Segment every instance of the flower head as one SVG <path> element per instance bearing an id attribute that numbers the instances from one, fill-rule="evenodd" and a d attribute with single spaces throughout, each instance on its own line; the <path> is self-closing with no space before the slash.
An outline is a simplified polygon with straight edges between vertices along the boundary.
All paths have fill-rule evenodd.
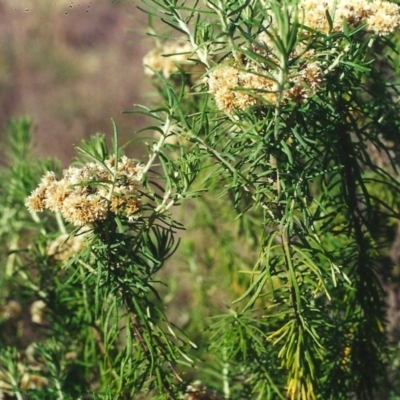
<path id="1" fill-rule="evenodd" d="M 208 85 L 210 93 L 214 94 L 217 107 L 221 110 L 230 112 L 236 110 L 244 110 L 252 106 L 266 102 L 273 102 L 276 98 L 276 86 L 273 80 L 255 71 L 247 71 L 244 69 L 240 69 L 234 66 L 223 66 L 210 72 L 206 81 Z"/>
<path id="2" fill-rule="evenodd" d="M 54 240 L 49 243 L 46 250 L 48 255 L 57 261 L 66 261 L 70 259 L 73 255 L 78 253 L 83 250 L 85 246 L 84 235 L 72 236 L 66 234 L 62 234 Z"/>
<path id="3" fill-rule="evenodd" d="M 145 67 L 145 73 L 148 75 L 153 76 L 156 71 L 162 74 L 168 80 L 173 73 L 178 71 L 180 67 L 191 66 L 196 65 L 192 58 L 195 58 L 195 52 L 193 46 L 188 42 L 182 39 L 183 40 L 172 41 L 168 41 L 161 47 L 156 48 L 147 53 L 143 59 L 143 63 Z"/>
<path id="4" fill-rule="evenodd" d="M 27 199 L 26 205 L 30 212 L 47 209 L 54 212 L 60 212 L 65 219 L 77 226 L 81 226 L 106 219 L 110 212 L 120 216 L 124 216 L 131 220 L 137 216 L 140 208 L 140 195 L 139 188 L 142 177 L 142 167 L 124 155 L 118 160 L 111 158 L 107 159 L 104 164 L 98 163 L 89 163 L 81 167 L 71 167 L 64 171 L 62 179 L 57 180 L 52 172 L 46 174 L 42 179 L 39 185 Z"/>
<path id="5" fill-rule="evenodd" d="M 386 35 L 400 29 L 400 6 L 394 3 L 389 2 L 380 0 L 374 0 L 370 5 L 371 12 L 366 21 L 368 29 L 369 30 L 379 35 Z"/>
<path id="6" fill-rule="evenodd" d="M 365 0 L 330 0 L 300 0 L 299 5 L 299 19 L 302 24 L 315 30 L 325 33 L 329 33 L 329 24 L 326 14 L 328 11 L 333 21 L 332 30 L 336 32 L 342 31 L 344 19 L 349 27 L 354 28 L 366 22 L 366 29 L 371 32 L 380 35 L 385 35 L 394 32 L 400 28 L 400 6 L 394 3 L 383 0 L 375 0 L 371 1 Z"/>
<path id="7" fill-rule="evenodd" d="M 256 65 L 252 60 L 246 60 L 245 66 L 239 68 L 235 66 L 225 65 L 210 72 L 206 82 L 210 91 L 214 96 L 217 107 L 221 110 L 229 113 L 239 110 L 245 110 L 250 107 L 258 105 L 267 105 L 274 104 L 278 98 L 278 86 L 277 79 L 273 76 L 276 72 L 266 64 L 262 65 Z M 316 94 L 325 81 L 321 65 L 312 51 L 308 51 L 300 59 L 295 68 L 289 72 L 287 87 L 281 88 L 280 101 L 291 100 L 298 102 L 304 101 L 311 95 Z"/>

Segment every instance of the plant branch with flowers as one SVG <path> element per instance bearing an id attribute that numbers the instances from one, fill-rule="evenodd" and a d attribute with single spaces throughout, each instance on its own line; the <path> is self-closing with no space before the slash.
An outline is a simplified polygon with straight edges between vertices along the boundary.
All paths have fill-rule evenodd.
<path id="1" fill-rule="evenodd" d="M 153 123 L 145 129 L 148 153 L 136 161 L 123 153 L 128 146 L 119 147 L 116 125 L 110 152 L 103 136 L 94 136 L 77 148 L 79 156 L 75 163 L 63 171 L 50 163 L 28 161 L 26 147 L 14 145 L 15 157 L 7 177 L 18 189 L 0 209 L 4 222 L 12 209 L 19 211 L 12 218 L 31 222 L 0 233 L 12 247 L 5 262 L 8 266 L 4 285 L 19 287 L 27 300 L 36 299 L 36 321 L 47 329 L 39 341 L 14 359 L 11 345 L 0 357 L 0 389 L 19 399 L 29 389 L 30 398 L 96 398 L 181 399 L 356 399 L 397 398 L 398 354 L 387 327 L 384 283 L 393 279 L 388 255 L 393 238 L 389 233 L 400 216 L 398 162 L 400 111 L 397 101 L 399 77 L 395 57 L 396 33 L 400 28 L 400 5 L 384 0 L 333 1 L 296 0 L 225 0 L 200 2 L 146 0 L 141 7 L 153 22 L 150 35 L 156 36 L 158 46 L 144 57 L 145 72 L 151 77 L 158 94 L 155 106 L 137 106 L 132 112 L 145 114 Z M 9 129 L 16 142 L 29 143 L 29 122 L 14 122 Z M 17 307 L 9 305 L 8 316 Z"/>

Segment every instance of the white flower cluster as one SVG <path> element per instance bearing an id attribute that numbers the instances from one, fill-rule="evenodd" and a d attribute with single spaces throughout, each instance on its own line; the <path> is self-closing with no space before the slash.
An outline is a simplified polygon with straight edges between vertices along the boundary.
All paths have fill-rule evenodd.
<path id="1" fill-rule="evenodd" d="M 326 12 L 328 11 L 331 16 L 333 24 L 332 28 L 334 32 L 342 31 L 343 25 L 343 21 L 346 20 L 348 26 L 353 28 L 358 26 L 363 23 L 366 23 L 366 29 L 377 35 L 386 35 L 400 29 L 400 6 L 394 3 L 383 0 L 375 0 L 371 1 L 365 0 L 300 0 L 299 5 L 299 21 L 304 25 L 327 34 L 329 30 L 329 24 L 327 19 Z"/>
<path id="2" fill-rule="evenodd" d="M 300 103 L 319 91 L 321 87 L 325 82 L 324 68 L 321 64 L 322 57 L 313 50 L 307 50 L 304 42 L 300 41 L 289 57 L 290 61 L 296 60 L 295 65 L 288 73 L 284 87 L 278 85 L 280 68 L 270 68 L 271 63 L 260 66 L 251 60 L 245 59 L 242 65 L 238 60 L 232 64 L 225 64 L 217 68 L 212 69 L 205 80 L 210 92 L 214 96 L 217 107 L 222 111 L 230 113 L 236 110 L 245 110 L 250 107 L 263 104 L 274 104 L 278 101 L 290 100 Z M 327 16 L 328 12 L 332 20 L 332 31 L 337 32 L 342 31 L 345 19 L 349 28 L 354 28 L 366 22 L 366 30 L 378 35 L 386 35 L 400 29 L 400 5 L 382 0 L 299 0 L 297 18 L 301 24 L 316 31 L 324 33 L 329 33 L 330 28 Z M 257 37 L 257 43 L 262 47 L 256 45 L 254 51 L 267 58 L 275 65 L 279 65 L 279 61 L 275 55 L 275 46 L 273 38 L 277 30 L 277 24 L 272 14 L 269 27 Z M 310 36 L 309 31 L 303 30 L 304 38 Z"/>
<path id="3" fill-rule="evenodd" d="M 186 68 L 194 66 L 195 64 L 194 58 L 196 58 L 195 52 L 193 46 L 188 42 L 184 40 L 171 41 L 166 42 L 162 47 L 158 47 L 152 50 L 143 58 L 143 62 L 146 74 L 152 76 L 157 72 L 161 73 L 166 79 L 169 79 L 171 75 L 179 70 L 179 68 Z"/>
<path id="4" fill-rule="evenodd" d="M 126 216 L 130 220 L 137 218 L 140 207 L 140 195 L 139 188 L 142 177 L 142 167 L 124 155 L 118 162 L 113 157 L 106 160 L 104 164 L 96 163 L 89 163 L 80 168 L 71 167 L 64 171 L 62 180 L 57 180 L 53 172 L 48 172 L 42 179 L 39 185 L 27 199 L 26 206 L 32 212 L 46 209 L 55 212 L 60 212 L 65 219 L 75 225 L 80 226 L 99 221 L 104 220 L 110 212 L 120 216 Z"/>
<path id="5" fill-rule="evenodd" d="M 276 72 L 266 66 L 263 68 L 249 60 L 246 63 L 246 67 L 228 66 L 224 66 L 217 68 L 210 72 L 206 80 L 210 93 L 214 94 L 216 104 L 219 109 L 226 112 L 231 112 L 237 110 L 245 110 L 252 106 L 263 104 L 275 104 L 279 95 L 281 100 L 291 100 L 299 103 L 304 101 L 311 95 L 316 93 L 325 80 L 321 64 L 317 60 L 313 61 L 314 53 L 308 50 L 307 57 L 302 58 L 309 60 L 300 63 L 296 69 L 290 72 L 288 79 L 289 84 L 287 88 L 282 88 L 279 94 L 277 80 L 275 76 Z"/>

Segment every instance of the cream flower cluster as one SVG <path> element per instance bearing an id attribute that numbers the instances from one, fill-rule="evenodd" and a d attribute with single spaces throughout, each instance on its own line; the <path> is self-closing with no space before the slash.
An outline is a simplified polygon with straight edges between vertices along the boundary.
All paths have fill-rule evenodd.
<path id="1" fill-rule="evenodd" d="M 303 25 L 317 31 L 325 33 L 329 33 L 330 28 L 327 16 L 328 11 L 332 21 L 332 30 L 340 33 L 343 29 L 343 25 L 344 19 L 350 28 L 354 28 L 366 22 L 366 29 L 371 32 L 378 35 L 386 35 L 394 32 L 400 29 L 400 6 L 392 2 L 383 0 L 299 0 L 297 7 L 298 12 L 297 15 L 298 21 Z M 266 33 L 262 33 L 259 39 L 272 48 L 274 47 L 272 42 Z M 276 28 L 276 24 L 274 15 L 270 15 L 271 19 L 270 28 Z"/>
<path id="2" fill-rule="evenodd" d="M 392 33 L 400 28 L 400 6 L 394 3 L 383 0 L 375 0 L 371 1 L 365 0 L 300 0 L 298 8 L 299 12 L 298 17 L 300 22 L 304 25 L 316 30 L 326 33 L 330 30 L 326 14 L 328 10 L 333 22 L 333 31 L 337 32 L 342 31 L 343 25 L 343 20 L 346 20 L 348 25 L 353 28 L 363 23 L 366 23 L 366 29 L 378 35 L 386 35 Z"/>
<path id="3" fill-rule="evenodd" d="M 47 254 L 55 260 L 58 261 L 67 261 L 74 255 L 82 251 L 85 247 L 85 235 L 73 236 L 66 234 L 62 234 L 54 240 L 49 243 L 47 247 Z"/>
<path id="4" fill-rule="evenodd" d="M 248 61 L 245 67 L 240 67 L 225 65 L 211 71 L 205 81 L 208 86 L 209 90 L 214 96 L 217 107 L 222 111 L 230 113 L 236 110 L 245 110 L 250 107 L 263 104 L 274 104 L 278 98 L 278 88 L 277 81 L 271 74 L 275 71 L 268 71 L 267 66 L 265 69 L 255 65 L 252 61 Z M 298 65 L 298 69 L 291 71 L 288 77 L 289 86 L 283 89 L 281 95 L 281 100 L 291 100 L 299 103 L 304 101 L 311 95 L 315 94 L 324 82 L 324 76 L 321 64 L 317 61 L 310 61 L 308 62 L 302 62 Z M 309 50 L 307 59 L 312 59 L 314 53 Z M 270 74 L 267 78 L 266 74 Z"/>
<path id="5" fill-rule="evenodd" d="M 195 54 L 193 46 L 187 41 L 182 40 L 172 41 L 166 41 L 162 47 L 157 47 L 144 56 L 143 61 L 145 69 L 145 73 L 150 76 L 154 75 L 156 71 L 162 74 L 164 78 L 169 79 L 172 73 L 177 72 L 180 66 L 182 68 L 195 65 L 195 61 L 189 60 L 195 58 Z"/>
<path id="6" fill-rule="evenodd" d="M 313 50 L 306 50 L 305 42 L 300 42 L 290 56 L 290 60 L 296 60 L 294 68 L 287 74 L 287 85 L 278 89 L 278 72 L 266 65 L 262 66 L 256 64 L 250 60 L 245 60 L 242 65 L 238 62 L 232 65 L 223 65 L 210 71 L 205 81 L 208 86 L 210 93 L 214 95 L 216 105 L 220 110 L 230 113 L 236 110 L 243 110 L 256 105 L 276 103 L 278 96 L 281 101 L 290 100 L 300 103 L 319 91 L 325 81 L 324 68 Z M 298 0 L 298 20 L 305 26 L 324 33 L 328 33 L 330 28 L 327 16 L 327 11 L 331 15 L 333 31 L 340 32 L 343 28 L 343 21 L 346 20 L 348 25 L 353 28 L 365 23 L 368 31 L 378 35 L 386 35 L 400 29 L 400 5 L 382 0 Z M 272 15 L 268 31 L 263 32 L 256 38 L 262 49 L 255 47 L 254 51 L 278 64 L 275 54 L 275 46 L 270 35 L 275 35 L 276 23 Z"/>
<path id="7" fill-rule="evenodd" d="M 30 212 L 39 212 L 45 209 L 55 212 L 60 212 L 65 219 L 77 226 L 81 226 L 98 221 L 104 220 L 110 212 L 120 216 L 126 216 L 131 221 L 137 217 L 140 206 L 140 196 L 139 187 L 142 176 L 142 167 L 124 155 L 119 161 L 112 157 L 105 161 L 104 165 L 97 163 L 89 163 L 80 168 L 71 167 L 64 171 L 62 180 L 57 180 L 53 172 L 48 172 L 42 179 L 39 185 L 27 199 L 26 205 Z"/>
<path id="8" fill-rule="evenodd" d="M 255 72 L 251 72 L 235 66 L 226 65 L 216 69 L 211 72 L 206 80 L 210 93 L 214 94 L 217 107 L 221 110 L 231 112 L 238 109 L 243 110 L 249 107 L 266 102 L 274 102 L 276 98 L 276 84 L 274 80 Z"/>

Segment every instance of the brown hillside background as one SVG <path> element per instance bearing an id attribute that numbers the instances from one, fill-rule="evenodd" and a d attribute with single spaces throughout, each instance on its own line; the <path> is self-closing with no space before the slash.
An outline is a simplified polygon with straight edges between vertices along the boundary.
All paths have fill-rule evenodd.
<path id="1" fill-rule="evenodd" d="M 154 45 L 146 35 L 147 17 L 136 8 L 137 3 L 130 0 L 74 0 L 0 0 L 0 127 L 12 116 L 30 115 L 35 123 L 35 141 L 38 156 L 54 156 L 60 158 L 65 166 L 74 154 L 73 144 L 97 132 L 111 136 L 112 129 L 111 118 L 115 119 L 118 125 L 122 143 L 132 136 L 133 131 L 144 125 L 143 117 L 120 113 L 133 108 L 133 104 L 152 101 L 144 98 L 151 84 L 144 76 L 142 64 L 143 55 Z M 138 148 L 137 157 L 142 152 Z"/>

